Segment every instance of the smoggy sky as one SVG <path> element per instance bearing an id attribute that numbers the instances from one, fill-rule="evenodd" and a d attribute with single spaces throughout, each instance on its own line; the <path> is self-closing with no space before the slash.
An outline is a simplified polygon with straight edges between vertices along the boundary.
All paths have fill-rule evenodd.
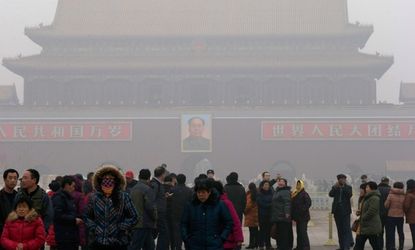
<path id="1" fill-rule="evenodd" d="M 378 100 L 398 103 L 400 82 L 415 82 L 415 15 L 413 14 L 415 9 L 415 0 L 349 0 L 349 21 L 352 23 L 359 22 L 362 24 L 370 24 L 374 25 L 374 32 L 368 41 L 362 52 L 369 53 L 374 53 L 378 52 L 382 55 L 393 55 L 395 63 L 378 82 Z M 32 26 L 36 26 L 42 23 L 46 25 L 52 22 L 56 8 L 57 0 L 0 0 L 0 59 L 4 57 L 15 57 L 19 55 L 25 56 L 40 53 L 41 48 L 24 35 L 24 27 Z M 18 89 L 19 98 L 22 96 L 23 84 L 23 79 L 0 65 L 0 85 L 6 85 L 15 83 Z"/>

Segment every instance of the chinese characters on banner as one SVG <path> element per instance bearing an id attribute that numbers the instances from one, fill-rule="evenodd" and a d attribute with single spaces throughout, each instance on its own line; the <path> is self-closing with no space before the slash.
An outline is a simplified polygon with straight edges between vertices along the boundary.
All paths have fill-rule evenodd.
<path id="1" fill-rule="evenodd" d="M 26 121 L 22 122 L 18 121 L 8 122 L 4 121 L 0 121 L 0 142 L 39 141 L 132 141 L 132 121 L 64 121 L 60 122 L 54 121 Z"/>
<path id="2" fill-rule="evenodd" d="M 262 127 L 261 136 L 262 140 L 415 140 L 415 120 L 407 121 L 386 120 L 360 121 L 303 121 L 262 121 Z"/>

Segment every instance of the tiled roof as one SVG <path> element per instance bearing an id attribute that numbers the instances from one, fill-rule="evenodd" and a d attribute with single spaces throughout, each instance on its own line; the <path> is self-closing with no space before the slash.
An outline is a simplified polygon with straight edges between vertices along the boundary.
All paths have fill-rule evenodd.
<path id="1" fill-rule="evenodd" d="M 244 34 L 248 35 L 275 34 L 320 34 L 341 33 L 348 28 L 347 5 L 346 0 L 223 0 L 128 0 L 119 1 L 111 0 L 60 0 L 57 9 L 53 25 L 45 28 L 56 35 L 99 35 L 103 36 L 110 35 L 143 35 L 148 36 L 173 35 L 237 35 Z"/>

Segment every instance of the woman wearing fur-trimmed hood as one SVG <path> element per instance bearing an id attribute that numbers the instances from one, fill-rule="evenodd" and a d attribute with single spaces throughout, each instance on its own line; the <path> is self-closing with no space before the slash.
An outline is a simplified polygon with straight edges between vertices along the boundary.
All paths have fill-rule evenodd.
<path id="1" fill-rule="evenodd" d="M 119 168 L 113 164 L 103 163 L 98 169 L 93 178 L 93 182 L 96 192 L 92 194 L 89 199 L 86 211 L 86 224 L 89 230 L 95 236 L 91 246 L 92 249 L 116 249 L 120 250 L 127 249 L 129 242 L 129 232 L 135 225 L 138 221 L 138 215 L 130 197 L 125 191 L 126 182 Z"/>

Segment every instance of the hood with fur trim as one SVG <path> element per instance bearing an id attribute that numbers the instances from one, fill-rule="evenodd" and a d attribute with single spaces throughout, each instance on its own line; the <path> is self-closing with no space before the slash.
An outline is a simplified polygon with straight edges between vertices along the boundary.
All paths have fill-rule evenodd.
<path id="1" fill-rule="evenodd" d="M 33 207 L 25 217 L 25 221 L 31 222 L 37 219 L 38 218 L 38 214 Z M 14 211 L 12 211 L 8 216 L 6 221 L 14 221 L 18 219 L 18 216 L 16 212 Z"/>
<path id="2" fill-rule="evenodd" d="M 119 184 L 120 189 L 124 191 L 126 187 L 126 182 L 125 178 L 120 169 L 116 166 L 112 164 L 104 164 L 100 166 L 100 167 L 96 172 L 93 177 L 93 183 L 95 190 L 101 190 L 100 184 L 99 183 L 99 179 L 102 179 L 105 175 L 109 174 L 115 177 Z"/>

